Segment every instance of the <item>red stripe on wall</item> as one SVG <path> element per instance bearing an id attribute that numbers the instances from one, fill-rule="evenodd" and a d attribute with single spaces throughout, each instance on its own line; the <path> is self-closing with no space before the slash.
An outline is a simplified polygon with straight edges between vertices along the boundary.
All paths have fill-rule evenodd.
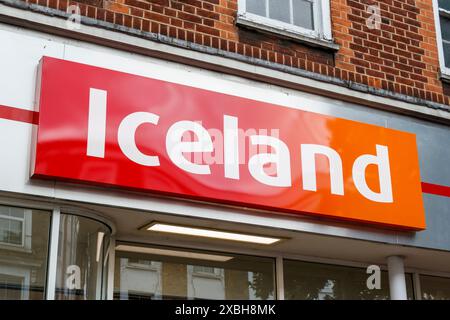
<path id="1" fill-rule="evenodd" d="M 439 185 L 423 182 L 422 183 L 422 192 L 430 194 L 443 196 L 450 197 L 450 187 L 448 186 Z"/>
<path id="2" fill-rule="evenodd" d="M 11 107 L 0 105 L 0 118 L 33 124 L 38 124 L 38 121 L 39 113 L 37 112 L 23 109 Z"/>
<path id="3" fill-rule="evenodd" d="M 34 111 L 0 105 L 0 118 L 16 121 L 28 123 L 33 124 L 38 124 L 39 113 Z M 450 197 L 450 187 L 448 186 L 439 185 L 423 182 L 421 183 L 423 193 L 443 196 Z"/>

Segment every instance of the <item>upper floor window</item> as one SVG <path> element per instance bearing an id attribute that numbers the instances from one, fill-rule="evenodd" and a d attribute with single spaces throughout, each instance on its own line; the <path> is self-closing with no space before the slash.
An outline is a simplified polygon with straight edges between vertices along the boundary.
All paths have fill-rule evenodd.
<path id="1" fill-rule="evenodd" d="M 240 20 L 247 24 L 251 23 L 256 27 L 260 26 L 265 29 L 272 28 L 269 31 L 288 33 L 304 36 L 316 39 L 330 41 L 332 38 L 331 33 L 330 10 L 329 0 L 239 0 L 238 5 L 238 21 Z"/>
<path id="2" fill-rule="evenodd" d="M 437 36 L 439 56 L 440 63 L 441 69 L 442 74 L 450 77 L 450 0 L 435 0 L 435 15 Z"/>

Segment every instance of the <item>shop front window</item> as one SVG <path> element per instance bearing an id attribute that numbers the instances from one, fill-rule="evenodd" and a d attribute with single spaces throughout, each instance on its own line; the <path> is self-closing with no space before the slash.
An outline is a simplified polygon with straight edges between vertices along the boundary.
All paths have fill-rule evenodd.
<path id="1" fill-rule="evenodd" d="M 135 246 L 123 244 L 119 244 L 116 251 L 114 286 L 114 299 L 216 299 L 263 300 L 275 298 L 274 259 L 266 258 L 199 251 L 191 251 L 169 248 Z"/>
<path id="2" fill-rule="evenodd" d="M 15 300 L 26 300 L 45 299 L 46 269 L 47 271 L 50 223 L 51 213 L 45 211 L 5 206 L 0 206 L 0 299 Z"/>
<path id="3" fill-rule="evenodd" d="M 284 260 L 284 276 L 285 298 L 295 300 L 385 300 L 390 299 L 388 273 L 385 271 L 381 271 L 380 284 L 380 288 L 368 288 L 367 283 L 368 275 L 365 268 L 358 268 L 289 260 Z M 411 274 L 406 274 L 407 295 L 409 299 L 413 299 L 413 287 Z"/>
<path id="4" fill-rule="evenodd" d="M 110 235 L 110 229 L 102 223 L 92 219 L 68 214 L 61 214 L 59 235 L 58 256 L 56 279 L 56 286 L 55 299 L 74 300 L 85 300 L 106 299 L 106 285 L 107 265 L 106 261 Z"/>
<path id="5" fill-rule="evenodd" d="M 420 275 L 420 284 L 422 295 L 422 299 L 427 300 L 450 300 L 450 278 L 445 278 L 432 276 Z"/>

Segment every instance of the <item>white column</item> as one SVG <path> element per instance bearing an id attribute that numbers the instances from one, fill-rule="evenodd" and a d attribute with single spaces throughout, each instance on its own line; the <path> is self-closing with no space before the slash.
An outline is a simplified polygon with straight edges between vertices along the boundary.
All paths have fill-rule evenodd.
<path id="1" fill-rule="evenodd" d="M 59 228 L 60 228 L 60 207 L 55 207 L 52 213 L 50 229 L 50 237 L 48 255 L 47 281 L 46 286 L 46 300 L 55 300 L 56 279 L 58 256 Z"/>
<path id="2" fill-rule="evenodd" d="M 111 236 L 110 241 L 110 245 L 108 253 L 108 270 L 107 291 L 107 300 L 113 300 L 114 288 L 114 275 L 115 269 L 114 271 L 115 265 L 115 236 Z"/>
<path id="3" fill-rule="evenodd" d="M 276 275 L 276 284 L 277 296 L 277 300 L 283 300 L 285 299 L 284 292 L 284 280 L 283 263 L 283 259 L 281 256 L 277 257 L 276 258 L 276 269 L 275 267 Z"/>
<path id="4" fill-rule="evenodd" d="M 390 256 L 387 258 L 389 278 L 390 292 L 391 300 L 407 300 L 406 283 L 405 279 L 404 264 L 404 258 L 400 256 Z"/>
<path id="5" fill-rule="evenodd" d="M 421 286 L 420 283 L 420 277 L 419 273 L 415 272 L 413 275 L 413 276 L 414 296 L 415 300 L 422 300 Z"/>

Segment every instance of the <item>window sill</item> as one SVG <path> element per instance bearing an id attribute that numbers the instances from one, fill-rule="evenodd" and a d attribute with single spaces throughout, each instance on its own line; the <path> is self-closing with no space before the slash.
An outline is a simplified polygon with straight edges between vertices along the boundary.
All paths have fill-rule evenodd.
<path id="1" fill-rule="evenodd" d="M 305 35 L 295 32 L 271 26 L 248 19 L 243 16 L 238 16 L 236 23 L 236 25 L 270 33 L 272 34 L 276 34 L 285 38 L 303 43 L 312 46 L 325 49 L 334 51 L 338 51 L 340 47 L 339 45 L 331 41 L 324 40 Z"/>
<path id="2" fill-rule="evenodd" d="M 18 252 L 27 253 L 32 253 L 31 248 L 28 248 L 24 245 L 17 245 L 4 243 L 0 243 L 0 250 L 5 250 Z"/>
<path id="3" fill-rule="evenodd" d="M 440 76 L 440 80 L 446 83 L 450 83 L 450 73 L 442 73 L 441 71 Z"/>

